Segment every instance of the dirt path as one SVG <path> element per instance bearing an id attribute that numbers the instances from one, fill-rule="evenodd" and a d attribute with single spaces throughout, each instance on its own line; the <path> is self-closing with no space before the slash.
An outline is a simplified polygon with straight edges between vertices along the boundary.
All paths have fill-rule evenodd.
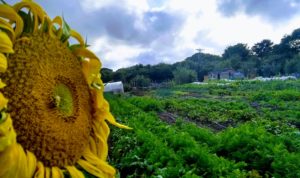
<path id="1" fill-rule="evenodd" d="M 216 132 L 221 131 L 225 129 L 230 126 L 236 126 L 236 124 L 232 119 L 226 120 L 228 121 L 220 122 L 208 121 L 191 119 L 186 117 L 185 119 L 184 117 L 184 121 L 191 123 L 195 123 L 198 127 L 204 128 L 208 128 L 211 129 Z M 167 112 L 163 112 L 158 114 L 160 119 L 165 122 L 169 124 L 174 124 L 179 116 L 176 114 L 171 113 Z"/>

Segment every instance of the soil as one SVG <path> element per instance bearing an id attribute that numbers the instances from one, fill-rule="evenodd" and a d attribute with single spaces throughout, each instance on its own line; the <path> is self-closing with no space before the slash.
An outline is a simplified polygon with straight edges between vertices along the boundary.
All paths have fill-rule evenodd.
<path id="1" fill-rule="evenodd" d="M 198 127 L 205 128 L 209 128 L 214 131 L 218 132 L 223 130 L 230 126 L 235 127 L 237 124 L 234 120 L 230 119 L 226 120 L 228 121 L 219 122 L 204 120 L 197 120 L 188 118 L 184 118 L 185 121 L 191 123 L 195 123 Z M 177 118 L 178 118 L 178 115 L 171 113 L 167 112 L 158 113 L 161 120 L 169 124 L 173 124 L 175 123 Z"/>

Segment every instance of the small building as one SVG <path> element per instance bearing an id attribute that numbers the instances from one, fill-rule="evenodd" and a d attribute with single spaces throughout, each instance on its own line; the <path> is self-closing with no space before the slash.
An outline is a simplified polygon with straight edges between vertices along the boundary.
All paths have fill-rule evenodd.
<path id="1" fill-rule="evenodd" d="M 124 93 L 124 87 L 122 81 L 117 81 L 119 82 L 115 82 L 105 83 L 104 86 L 104 92 L 111 92 L 115 94 Z"/>
<path id="2" fill-rule="evenodd" d="M 214 71 L 209 73 L 208 75 L 208 79 L 213 80 L 227 79 L 229 80 L 244 79 L 245 77 L 245 75 L 241 72 L 235 71 L 232 69 L 225 69 L 227 70 L 218 71 Z"/>
<path id="3" fill-rule="evenodd" d="M 240 80 L 245 78 L 245 77 L 244 73 L 240 72 L 233 72 L 232 75 L 232 79 L 235 80 Z"/>

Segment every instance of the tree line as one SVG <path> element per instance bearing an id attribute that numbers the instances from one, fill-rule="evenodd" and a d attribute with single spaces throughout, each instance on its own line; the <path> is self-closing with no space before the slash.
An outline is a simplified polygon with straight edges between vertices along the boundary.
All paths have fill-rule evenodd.
<path id="1" fill-rule="evenodd" d="M 290 34 L 283 37 L 279 44 L 274 44 L 270 39 L 265 39 L 257 43 L 250 47 L 246 44 L 240 43 L 227 47 L 221 56 L 199 52 L 187 58 L 183 61 L 172 64 L 161 63 L 156 65 L 145 65 L 139 64 L 131 67 L 118 69 L 117 72 L 107 68 L 101 68 L 102 80 L 105 82 L 122 81 L 127 88 L 136 87 L 147 87 L 151 84 L 172 83 L 182 84 L 197 81 L 203 81 L 205 75 L 208 75 L 209 72 L 220 71 L 227 69 L 232 69 L 244 73 L 244 75 L 250 78 L 252 77 L 259 76 L 268 77 L 277 75 L 300 74 L 300 28 L 295 30 Z"/>

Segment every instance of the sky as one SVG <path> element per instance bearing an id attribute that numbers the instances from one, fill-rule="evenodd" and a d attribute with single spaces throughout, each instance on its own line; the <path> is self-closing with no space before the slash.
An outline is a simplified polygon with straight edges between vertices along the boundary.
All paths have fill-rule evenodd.
<path id="1" fill-rule="evenodd" d="M 83 35 L 87 40 L 91 50 L 101 59 L 103 66 L 115 70 L 137 64 L 147 64 L 172 63 L 181 61 L 197 52 L 200 48 L 202 52 L 221 55 L 226 47 L 240 43 L 245 43 L 250 47 L 264 39 L 270 39 L 275 43 L 279 43 L 282 37 L 287 34 L 300 27 L 300 0 L 36 0 L 45 10 L 49 16 L 53 18 L 58 15 L 62 15 L 71 27 Z M 5 0 L 10 4 L 16 2 L 15 0 Z"/>

